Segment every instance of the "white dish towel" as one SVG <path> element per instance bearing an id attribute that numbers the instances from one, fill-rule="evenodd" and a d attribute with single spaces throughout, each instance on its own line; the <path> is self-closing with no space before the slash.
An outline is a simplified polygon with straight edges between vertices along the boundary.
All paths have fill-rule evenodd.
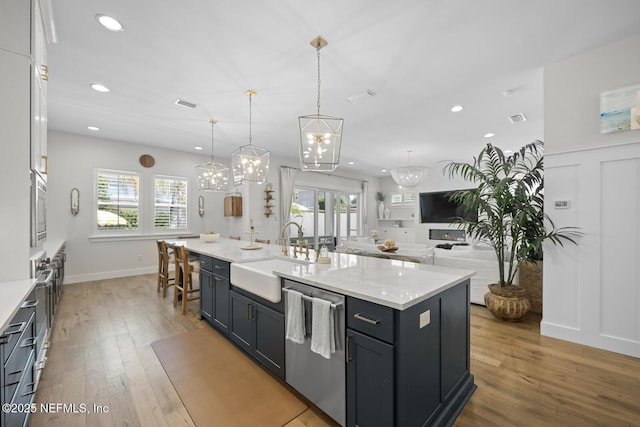
<path id="1" fill-rule="evenodd" d="M 305 318 L 304 305 L 302 299 L 302 294 L 299 292 L 288 288 L 286 294 L 287 302 L 286 335 L 286 339 L 298 344 L 303 344 L 306 333 L 305 328 Z"/>
<path id="2" fill-rule="evenodd" d="M 335 353 L 335 334 L 334 319 L 331 313 L 331 302 L 318 298 L 313 298 L 312 307 L 312 322 L 311 345 L 311 350 L 327 359 L 330 359 L 331 353 Z"/>

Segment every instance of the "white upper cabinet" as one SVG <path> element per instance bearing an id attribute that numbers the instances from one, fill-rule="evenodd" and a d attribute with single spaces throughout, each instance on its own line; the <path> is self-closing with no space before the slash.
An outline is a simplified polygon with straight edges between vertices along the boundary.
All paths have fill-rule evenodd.
<path id="1" fill-rule="evenodd" d="M 27 0 L 2 0 L 1 4 L 0 21 L 0 49 L 6 50 L 13 53 L 29 56 L 31 51 L 31 1 Z"/>

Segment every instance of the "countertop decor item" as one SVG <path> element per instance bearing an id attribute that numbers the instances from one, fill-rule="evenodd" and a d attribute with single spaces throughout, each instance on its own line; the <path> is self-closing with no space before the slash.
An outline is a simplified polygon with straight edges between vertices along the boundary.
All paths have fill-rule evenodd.
<path id="1" fill-rule="evenodd" d="M 214 157 L 214 125 L 218 122 L 214 119 L 210 119 L 209 122 L 211 125 L 211 154 L 209 162 L 196 166 L 198 188 L 201 191 L 227 191 L 229 178 L 229 168 L 221 163 L 216 163 Z"/>
<path id="2" fill-rule="evenodd" d="M 250 230 L 244 233 L 250 235 L 250 245 L 246 246 L 241 246 L 240 249 L 247 250 L 253 250 L 262 249 L 263 247 L 264 246 L 256 245 L 254 243 L 254 234 L 258 234 L 253 223 L 253 219 L 250 219 Z"/>
<path id="3" fill-rule="evenodd" d="M 139 162 L 142 166 L 146 168 L 150 168 L 154 166 L 155 162 L 155 160 L 153 156 L 148 154 L 140 155 Z"/>
<path id="4" fill-rule="evenodd" d="M 408 152 L 408 161 L 406 166 L 398 167 L 391 169 L 391 173 L 392 177 L 396 183 L 404 188 L 410 188 L 415 187 L 422 183 L 428 174 L 428 169 L 425 167 L 411 164 L 411 149 Z"/>
<path id="5" fill-rule="evenodd" d="M 232 153 L 232 162 L 233 184 L 239 185 L 245 182 L 252 183 L 266 183 L 270 160 L 270 152 L 263 148 L 252 145 L 252 98 L 256 95 L 256 91 L 248 90 L 244 93 L 249 97 L 249 144 L 240 147 Z"/>
<path id="6" fill-rule="evenodd" d="M 317 113 L 299 117 L 300 141 L 300 162 L 302 171 L 334 171 L 339 164 L 343 126 L 343 119 L 320 114 L 320 50 L 328 44 L 322 37 L 318 36 L 309 42 L 316 49 L 317 57 Z"/>
<path id="7" fill-rule="evenodd" d="M 200 234 L 200 239 L 204 241 L 205 242 L 210 243 L 215 241 L 219 239 L 220 235 L 220 233 L 212 232 L 207 232 L 209 233 L 204 233 Z"/>

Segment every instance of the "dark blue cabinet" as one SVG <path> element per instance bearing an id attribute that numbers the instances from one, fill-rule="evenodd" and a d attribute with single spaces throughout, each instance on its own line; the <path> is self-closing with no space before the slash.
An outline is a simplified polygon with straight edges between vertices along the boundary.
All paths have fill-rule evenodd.
<path id="1" fill-rule="evenodd" d="M 470 373 L 469 312 L 469 282 L 468 280 L 402 311 L 353 298 L 347 297 L 347 426 L 448 426 L 452 424 L 476 388 L 473 377 Z"/>
<path id="2" fill-rule="evenodd" d="M 247 296 L 231 290 L 230 295 L 230 339 L 237 345 L 257 360 L 284 381 L 285 376 L 284 365 L 285 358 L 284 351 L 284 314 L 266 306 Z"/>
<path id="3" fill-rule="evenodd" d="M 347 426 L 394 426 L 394 355 L 393 346 L 371 337 L 348 329 L 346 334 L 347 340 Z"/>
<path id="4" fill-rule="evenodd" d="M 200 261 L 200 305 L 201 319 L 205 319 L 215 328 L 225 335 L 229 334 L 229 263 L 218 259 L 206 256 L 201 256 Z"/>
<path id="5" fill-rule="evenodd" d="M 0 336 L 0 386 L 0 402 L 4 407 L 4 404 L 11 404 L 17 408 L 26 406 L 32 402 L 35 392 L 35 356 L 36 338 L 35 311 L 36 305 L 44 302 L 36 301 L 35 290 L 21 306 L 16 314 Z M 27 425 L 28 411 L 1 411 L 0 416 L 0 425 L 10 427 Z"/>

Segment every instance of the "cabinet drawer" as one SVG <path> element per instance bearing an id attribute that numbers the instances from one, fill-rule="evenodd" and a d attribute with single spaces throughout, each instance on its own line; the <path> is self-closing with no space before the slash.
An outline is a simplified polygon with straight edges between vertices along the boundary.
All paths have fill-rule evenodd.
<path id="1" fill-rule="evenodd" d="M 34 315 L 27 321 L 27 325 L 20 336 L 14 350 L 8 358 L 4 366 L 3 373 L 4 394 L 8 402 L 12 398 L 14 393 L 24 376 L 28 375 L 27 368 L 27 363 L 35 351 L 36 340 L 33 331 L 33 327 Z"/>
<path id="2" fill-rule="evenodd" d="M 224 278 L 229 279 L 230 264 L 229 262 L 206 256 L 200 256 L 200 268 L 206 270 Z"/>
<path id="3" fill-rule="evenodd" d="M 27 328 L 30 319 L 35 312 L 35 308 L 38 301 L 34 298 L 33 300 L 29 299 L 23 303 L 9 325 L 5 329 L 0 337 L 0 341 L 3 345 L 3 358 L 2 362 L 4 365 L 19 341 L 21 336 Z M 33 295 L 35 298 L 35 292 Z"/>
<path id="4" fill-rule="evenodd" d="M 394 309 L 354 298 L 349 297 L 347 300 L 347 327 L 359 331 L 368 335 L 390 343 L 394 343 Z"/>
<path id="5" fill-rule="evenodd" d="M 20 384 L 16 384 L 17 390 L 10 401 L 8 396 L 5 402 L 18 405 L 18 408 L 23 408 L 33 402 L 34 396 L 36 391 L 35 387 L 34 368 L 35 352 L 32 352 L 28 360 L 27 364 L 25 360 L 26 367 L 24 375 Z M 27 425 L 28 416 L 28 412 L 20 411 L 6 412 L 5 425 L 9 427 L 14 426 L 20 426 Z"/>

